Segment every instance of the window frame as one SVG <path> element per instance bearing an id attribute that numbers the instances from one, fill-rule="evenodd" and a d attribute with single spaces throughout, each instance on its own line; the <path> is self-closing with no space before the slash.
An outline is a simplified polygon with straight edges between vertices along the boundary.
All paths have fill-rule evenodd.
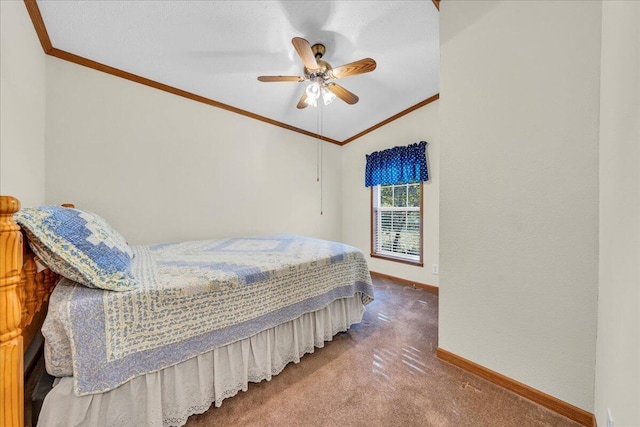
<path id="1" fill-rule="evenodd" d="M 370 191 L 370 257 L 382 259 L 422 267 L 424 266 L 423 250 L 424 244 L 424 218 L 423 214 L 424 210 L 424 182 L 419 182 L 420 201 L 419 206 L 419 217 L 420 221 L 419 234 L 419 260 L 413 260 L 399 256 L 395 256 L 387 254 L 383 254 L 375 252 L 375 237 L 376 217 L 374 199 L 375 187 L 378 187 L 378 192 L 379 194 L 381 185 L 371 186 Z M 405 184 L 396 184 L 399 185 L 407 185 Z"/>

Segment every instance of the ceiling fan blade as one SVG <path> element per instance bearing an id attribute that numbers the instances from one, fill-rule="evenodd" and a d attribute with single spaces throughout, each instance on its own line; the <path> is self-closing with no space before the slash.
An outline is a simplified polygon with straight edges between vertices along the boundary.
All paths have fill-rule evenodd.
<path id="1" fill-rule="evenodd" d="M 310 70 L 314 70 L 319 68 L 314 54 L 308 41 L 299 37 L 295 37 L 292 39 L 292 43 L 297 52 L 306 68 Z"/>
<path id="2" fill-rule="evenodd" d="M 345 102 L 352 105 L 358 102 L 359 100 L 358 96 L 357 96 L 351 92 L 339 85 L 334 83 L 328 83 L 326 86 L 328 90 L 329 90 L 339 98 Z"/>
<path id="3" fill-rule="evenodd" d="M 262 82 L 300 82 L 304 81 L 304 78 L 297 76 L 259 76 L 257 79 Z"/>
<path id="4" fill-rule="evenodd" d="M 376 67 L 376 61 L 370 58 L 366 58 L 364 59 L 347 64 L 334 68 L 330 73 L 332 77 L 337 79 L 359 74 L 367 73 L 373 71 Z"/>
<path id="5" fill-rule="evenodd" d="M 305 91 L 300 99 L 296 107 L 299 109 L 303 109 L 307 107 L 309 105 L 306 103 L 307 95 Z"/>

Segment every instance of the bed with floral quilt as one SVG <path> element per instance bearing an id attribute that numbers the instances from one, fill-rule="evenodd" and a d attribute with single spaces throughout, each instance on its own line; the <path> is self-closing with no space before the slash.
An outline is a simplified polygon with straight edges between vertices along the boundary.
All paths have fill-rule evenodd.
<path id="1" fill-rule="evenodd" d="M 76 209 L 45 206 L 20 210 L 14 218 L 26 232 L 31 246 L 44 264 L 63 276 L 50 297 L 48 313 L 42 329 L 45 340 L 45 358 L 47 371 L 58 379 L 45 398 L 38 425 L 49 426 L 86 425 L 183 425 L 190 415 L 206 411 L 211 405 L 220 406 L 223 400 L 247 389 L 248 383 L 271 379 L 292 362 L 298 363 L 303 355 L 321 347 L 336 334 L 361 321 L 366 305 L 373 300 L 373 290 L 365 258 L 360 250 L 341 243 L 288 234 L 263 235 L 237 238 L 132 246 L 97 215 Z"/>

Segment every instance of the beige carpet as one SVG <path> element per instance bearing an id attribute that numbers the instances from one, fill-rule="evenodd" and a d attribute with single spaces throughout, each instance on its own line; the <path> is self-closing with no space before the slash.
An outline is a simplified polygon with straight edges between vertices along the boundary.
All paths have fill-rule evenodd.
<path id="1" fill-rule="evenodd" d="M 434 293 L 397 284 L 391 281 L 374 278 L 376 300 L 368 306 L 362 323 L 337 336 L 323 348 L 303 357 L 299 364 L 291 364 L 269 382 L 250 384 L 249 390 L 224 401 L 220 408 L 211 408 L 204 414 L 192 416 L 187 423 L 187 427 L 222 426 L 353 426 L 374 427 L 378 426 L 493 427 L 515 426 L 522 427 L 575 427 L 580 425 L 436 358 L 438 318 L 438 296 Z M 26 424 L 30 421 L 30 403 L 26 402 Z M 28 382 L 26 389 L 29 396 L 34 384 Z M 41 362 L 36 370 L 44 369 Z"/>
<path id="2" fill-rule="evenodd" d="M 303 357 L 299 364 L 291 364 L 269 382 L 250 384 L 249 390 L 224 401 L 220 408 L 212 408 L 204 414 L 192 416 L 187 423 L 188 427 L 217 426 L 468 426 L 537 426 L 574 427 L 578 424 L 436 358 L 439 297 L 434 293 L 397 284 L 377 277 L 374 281 L 376 300 L 368 306 L 362 324 L 353 326 L 349 332 L 337 335 L 332 342 L 325 343 L 325 347 Z"/>

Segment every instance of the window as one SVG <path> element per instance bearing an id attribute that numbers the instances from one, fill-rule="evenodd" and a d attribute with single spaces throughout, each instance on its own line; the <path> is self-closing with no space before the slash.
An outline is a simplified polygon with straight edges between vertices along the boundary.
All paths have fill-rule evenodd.
<path id="1" fill-rule="evenodd" d="M 372 245 L 371 256 L 419 265 L 423 265 L 422 260 L 422 210 L 423 186 L 422 182 L 405 184 L 389 185 L 376 185 L 371 187 L 371 237 Z"/>
<path id="2" fill-rule="evenodd" d="M 417 265 L 423 266 L 422 251 L 423 253 L 422 228 L 423 182 L 428 181 L 429 177 L 426 153 L 427 141 L 422 141 L 406 146 L 398 146 L 366 155 L 365 186 L 371 188 L 371 256 Z"/>

